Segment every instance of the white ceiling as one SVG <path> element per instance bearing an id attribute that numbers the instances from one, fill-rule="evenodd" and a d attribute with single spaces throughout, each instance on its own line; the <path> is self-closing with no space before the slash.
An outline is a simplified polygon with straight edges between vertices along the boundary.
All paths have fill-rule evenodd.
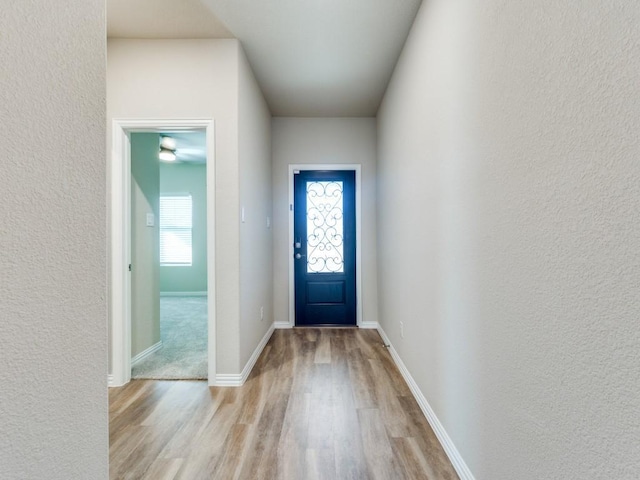
<path id="1" fill-rule="evenodd" d="M 274 116 L 374 116 L 421 1 L 417 0 L 108 0 L 108 33 L 110 37 L 139 38 L 228 38 L 230 33 L 241 41 L 267 101 Z"/>
<path id="2" fill-rule="evenodd" d="M 107 0 L 107 35 L 111 38 L 146 38 L 150 39 L 167 38 L 234 38 L 234 36 L 216 16 L 199 0 Z"/>

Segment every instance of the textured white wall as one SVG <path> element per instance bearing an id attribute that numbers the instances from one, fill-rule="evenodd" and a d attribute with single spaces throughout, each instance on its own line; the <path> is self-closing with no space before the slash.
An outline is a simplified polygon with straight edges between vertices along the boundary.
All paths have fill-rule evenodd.
<path id="1" fill-rule="evenodd" d="M 584 479 L 637 479 L 640 466 L 640 197 L 640 97 L 637 90 L 640 83 L 640 4 L 618 0 L 511 2 L 489 0 L 485 2 L 434 0 L 423 3 L 379 112 L 379 206 L 380 318 L 385 331 L 476 477 L 483 480 Z M 404 321 L 405 338 L 400 337 L 398 321 Z"/>
<path id="2" fill-rule="evenodd" d="M 272 291 L 272 230 L 267 227 L 266 218 L 271 216 L 272 192 L 271 179 L 271 114 L 244 53 L 240 47 L 238 67 L 239 97 L 238 125 L 240 206 L 245 208 L 245 222 L 240 224 L 240 321 L 239 326 L 240 346 L 239 367 L 243 369 L 251 355 L 273 322 Z M 265 316 L 260 320 L 260 310 L 263 306 Z"/>
<path id="3" fill-rule="evenodd" d="M 239 179 L 238 156 L 238 54 L 239 44 L 237 40 L 115 40 L 108 41 L 107 85 L 108 89 L 107 118 L 110 138 L 111 119 L 116 118 L 155 118 L 159 119 L 214 118 L 216 149 L 215 167 L 216 179 L 216 290 L 217 365 L 218 373 L 239 373 L 238 351 L 239 295 Z"/>
<path id="4" fill-rule="evenodd" d="M 374 118 L 291 118 L 279 117 L 272 120 L 273 182 L 273 251 L 274 273 L 273 279 L 274 319 L 278 322 L 289 322 L 289 245 L 292 240 L 288 238 L 289 205 L 288 165 L 293 164 L 362 164 L 362 287 L 363 321 L 377 322 L 377 303 L 376 216 L 376 123 Z"/>
<path id="5" fill-rule="evenodd" d="M 3 65 L 0 77 L 0 152 L 0 432 L 0 479 L 107 479 L 108 451 L 106 376 L 107 370 L 105 221 L 105 2 L 93 0 L 69 0 L 64 6 L 39 2 L 3 2 L 0 23 L 0 56 Z"/>

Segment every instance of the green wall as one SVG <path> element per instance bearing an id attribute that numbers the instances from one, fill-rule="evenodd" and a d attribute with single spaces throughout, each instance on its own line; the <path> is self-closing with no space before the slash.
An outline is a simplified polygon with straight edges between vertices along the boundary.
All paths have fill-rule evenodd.
<path id="1" fill-rule="evenodd" d="M 160 195 L 181 194 L 191 194 L 193 203 L 192 260 L 192 266 L 160 266 L 160 292 L 207 292 L 207 278 L 206 191 L 206 164 L 173 164 L 161 163 L 160 168 Z"/>
<path id="2" fill-rule="evenodd" d="M 132 316 L 131 320 L 132 334 L 131 353 L 133 357 L 160 341 L 159 298 L 159 279 L 160 275 L 159 260 L 159 195 L 160 173 L 158 157 L 159 135 L 154 133 L 131 133 L 131 259 L 132 267 L 131 280 Z M 148 213 L 155 215 L 154 225 L 150 227 L 146 225 Z"/>

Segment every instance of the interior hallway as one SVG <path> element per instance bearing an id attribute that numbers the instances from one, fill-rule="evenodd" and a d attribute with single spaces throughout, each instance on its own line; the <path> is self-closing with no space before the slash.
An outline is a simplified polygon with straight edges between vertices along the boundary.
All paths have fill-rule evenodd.
<path id="1" fill-rule="evenodd" d="M 387 89 L 374 99 L 375 175 L 368 176 L 375 200 L 372 274 L 361 272 L 378 289 L 362 293 L 372 304 L 380 328 L 430 408 L 461 478 L 468 480 L 529 480 L 552 479 L 637 480 L 640 469 L 640 160 L 640 2 L 613 0 L 506 2 L 502 0 L 423 0 L 399 59 L 391 55 Z M 111 229 L 112 212 L 123 205 L 109 187 L 115 167 L 113 125 L 116 119 L 215 119 L 215 248 L 216 310 L 217 372 L 237 379 L 267 330 L 286 319 L 277 286 L 287 281 L 286 267 L 279 267 L 276 232 L 288 230 L 276 216 L 279 167 L 299 143 L 293 133 L 278 141 L 278 115 L 309 115 L 307 108 L 292 112 L 270 110 L 245 54 L 241 32 L 235 39 L 147 40 L 105 39 L 105 1 L 67 0 L 62 9 L 58 2 L 3 2 L 1 21 L 0 123 L 3 127 L 0 223 L 0 479 L 99 480 L 108 479 L 108 380 L 113 380 L 113 359 L 122 348 L 107 331 L 114 323 L 112 272 L 127 268 L 109 253 L 124 240 Z M 284 88 L 278 97 L 289 104 L 294 92 L 331 114 L 371 79 L 330 55 L 311 55 L 327 44 L 363 60 L 378 58 L 396 10 L 408 2 L 380 1 L 386 9 L 351 9 L 352 2 L 171 0 L 176 7 L 192 3 L 263 8 L 248 15 L 250 33 L 274 31 L 295 54 L 288 57 L 296 78 L 308 81 L 298 89 Z M 359 15 L 382 18 L 368 24 L 376 42 L 345 42 L 343 35 L 366 26 Z M 292 77 L 281 67 L 282 49 L 256 56 L 288 80 Z M 356 89 L 325 80 L 326 65 L 350 78 Z M 286 4 L 304 21 L 278 26 Z M 154 438 L 133 424 L 130 429 L 151 446 Z M 160 14 L 159 0 L 119 2 L 124 6 L 147 2 Z M 236 438 L 251 430 L 246 422 L 235 427 Z M 334 146 L 333 138 L 316 135 L 319 142 Z M 153 25 L 152 15 L 141 15 L 142 25 Z M 307 74 L 295 67 L 309 58 Z M 315 16 L 307 2 L 326 14 Z"/>
<path id="2" fill-rule="evenodd" d="M 264 350 L 247 382 L 240 388 L 207 387 L 205 382 L 132 381 L 124 387 L 110 389 L 110 474 L 112 479 L 276 479 L 454 479 L 458 477 L 376 331 L 357 329 L 308 329 L 276 330 Z"/>

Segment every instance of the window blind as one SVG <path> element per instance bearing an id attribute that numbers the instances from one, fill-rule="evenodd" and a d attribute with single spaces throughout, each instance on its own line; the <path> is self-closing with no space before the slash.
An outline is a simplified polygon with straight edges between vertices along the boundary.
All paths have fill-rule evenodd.
<path id="1" fill-rule="evenodd" d="M 192 198 L 189 194 L 180 196 L 160 196 L 160 265 L 177 265 L 190 266 L 192 263 Z"/>

